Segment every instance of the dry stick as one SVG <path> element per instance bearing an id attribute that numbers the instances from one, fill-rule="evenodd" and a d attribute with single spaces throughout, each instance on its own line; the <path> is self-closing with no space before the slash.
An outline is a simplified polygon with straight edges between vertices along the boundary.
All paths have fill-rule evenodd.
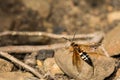
<path id="1" fill-rule="evenodd" d="M 12 31 L 5 31 L 7 32 L 2 32 L 0 33 L 0 37 L 3 36 L 11 35 L 12 36 L 18 35 L 19 36 L 45 36 L 57 39 L 59 39 L 63 37 L 68 38 L 73 38 L 73 35 L 61 35 L 49 33 L 43 32 L 26 32 Z M 80 34 L 77 35 L 76 33 L 75 38 L 88 38 L 93 37 L 97 34 L 102 32 L 94 32 L 96 33 L 86 34 L 81 34 L 79 35 Z"/>
<path id="2" fill-rule="evenodd" d="M 11 52 L 22 53 L 28 53 L 37 51 L 45 49 L 49 49 L 47 50 L 52 49 L 56 49 L 65 47 L 65 44 L 67 43 L 58 43 L 56 44 L 49 45 L 37 46 L 29 46 L 31 45 L 27 46 L 10 46 L 0 47 L 0 51 L 3 51 L 11 53 Z M 88 41 L 80 41 L 79 39 L 78 43 L 81 44 L 94 45 L 95 43 L 99 43 L 103 37 L 103 34 L 96 34 L 96 35 L 92 40 Z M 76 40 L 76 42 L 77 42 L 77 41 Z"/>
<path id="3" fill-rule="evenodd" d="M 6 58 L 7 58 L 13 62 L 18 64 L 31 72 L 36 76 L 39 78 L 43 78 L 43 76 L 33 68 L 20 61 L 12 56 L 5 52 L 0 52 L 0 55 Z"/>
<path id="4" fill-rule="evenodd" d="M 46 49 L 50 50 L 48 49 L 55 49 L 59 48 L 64 47 L 64 46 L 63 42 L 62 44 L 54 44 L 50 45 L 38 46 L 29 46 L 31 45 L 27 46 L 10 46 L 0 47 L 0 51 L 3 51 L 11 53 L 11 52 L 22 53 L 26 53 L 35 52 L 41 50 Z"/>
<path id="5" fill-rule="evenodd" d="M 102 42 L 102 41 L 104 37 L 104 33 L 100 32 L 102 33 L 96 33 L 92 39 L 88 41 L 85 41 L 87 42 L 83 44 L 90 45 L 95 45 Z M 80 44 L 81 44 L 81 41 L 76 42 Z"/>

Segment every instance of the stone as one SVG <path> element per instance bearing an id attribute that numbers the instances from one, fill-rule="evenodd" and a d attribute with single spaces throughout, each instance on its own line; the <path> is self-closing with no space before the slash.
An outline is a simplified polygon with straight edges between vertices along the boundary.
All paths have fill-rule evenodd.
<path id="1" fill-rule="evenodd" d="M 103 42 L 103 45 L 105 49 L 108 53 L 110 56 L 119 55 L 120 53 L 120 44 L 119 46 L 120 42 L 120 25 L 119 25 L 112 30 L 106 34 Z"/>
<path id="2" fill-rule="evenodd" d="M 76 67 L 73 66 L 72 61 L 72 52 L 71 54 L 69 50 L 65 48 L 60 48 L 62 49 L 57 49 L 55 52 L 55 60 L 58 65 L 63 71 L 64 72 L 69 76 L 72 77 L 77 80 L 104 80 L 104 79 L 112 74 L 115 68 L 115 60 L 109 57 L 107 57 L 98 53 L 90 53 L 89 55 L 94 65 L 94 68 L 89 65 L 85 62 L 81 60 L 81 72 L 79 73 L 76 68 Z"/>
<path id="3" fill-rule="evenodd" d="M 120 69 L 118 69 L 116 73 L 115 78 L 114 80 L 120 80 Z"/>
<path id="4" fill-rule="evenodd" d="M 116 20 L 120 20 L 120 11 L 114 11 L 116 12 L 112 12 L 108 14 L 107 18 L 109 23 L 111 23 L 115 21 Z"/>
<path id="5" fill-rule="evenodd" d="M 63 73 L 56 63 L 54 59 L 55 58 L 47 58 L 44 62 L 44 68 L 45 72 L 49 72 L 53 75 L 58 74 L 63 74 Z"/>
<path id="6" fill-rule="evenodd" d="M 6 60 L 2 59 L 0 59 L 0 72 L 8 72 L 12 71 L 13 67 L 13 64 Z"/>
<path id="7" fill-rule="evenodd" d="M 43 65 L 42 61 L 38 60 L 35 62 L 37 62 L 37 66 L 40 68 L 44 67 L 43 66 Z"/>
<path id="8" fill-rule="evenodd" d="M 33 75 L 29 73 L 25 72 L 23 73 L 23 72 L 3 72 L 3 73 L 0 73 L 0 80 L 38 80 L 38 79 L 35 79 L 35 77 L 33 77 Z M 33 79 L 34 78 L 34 79 Z"/>

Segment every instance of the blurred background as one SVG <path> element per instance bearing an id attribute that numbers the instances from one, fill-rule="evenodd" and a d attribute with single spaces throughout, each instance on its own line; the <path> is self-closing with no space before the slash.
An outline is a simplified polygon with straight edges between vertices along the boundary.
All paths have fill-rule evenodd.
<path id="1" fill-rule="evenodd" d="M 62 33 L 66 33 L 70 34 L 75 32 L 80 33 L 87 33 L 101 30 L 106 32 L 116 26 L 119 22 L 118 22 L 120 19 L 120 0 L 0 0 L 0 31 L 10 30 L 13 31 L 42 31 L 61 34 Z"/>
<path id="2" fill-rule="evenodd" d="M 7 31 L 39 31 L 52 33 L 59 34 L 74 34 L 74 32 L 79 33 L 91 33 L 97 31 L 104 31 L 105 33 L 109 31 L 115 27 L 120 25 L 120 0 L 0 0 L 0 32 Z"/>

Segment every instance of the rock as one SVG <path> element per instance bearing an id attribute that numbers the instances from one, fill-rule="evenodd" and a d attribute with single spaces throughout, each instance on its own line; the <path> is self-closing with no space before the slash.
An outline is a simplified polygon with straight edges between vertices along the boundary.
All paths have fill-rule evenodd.
<path id="1" fill-rule="evenodd" d="M 94 65 L 94 68 L 87 64 L 86 62 L 82 61 L 81 60 L 81 65 L 82 69 L 81 67 L 81 72 L 79 73 L 76 68 L 76 67 L 73 66 L 72 61 L 72 54 L 70 54 L 69 50 L 64 48 L 56 50 L 55 54 L 55 58 L 56 62 L 61 69 L 68 75 L 71 77 L 75 78 L 77 80 L 104 80 L 104 79 L 112 74 L 114 70 L 115 66 L 115 60 L 111 58 L 104 56 L 98 53 L 99 54 L 94 53 L 96 54 L 91 53 L 90 55 L 89 53 L 90 58 L 91 58 Z"/>
<path id="2" fill-rule="evenodd" d="M 41 73 L 45 73 L 44 68 L 43 61 L 37 59 L 36 63 L 37 61 L 37 65 L 36 68 L 38 68 L 38 69 Z"/>
<path id="3" fill-rule="evenodd" d="M 115 79 L 113 80 L 120 80 L 120 69 L 118 69 L 116 75 L 115 74 Z"/>
<path id="4" fill-rule="evenodd" d="M 42 61 L 38 60 L 37 61 L 37 66 L 40 68 L 44 67 L 43 66 L 43 65 Z"/>
<path id="5" fill-rule="evenodd" d="M 37 59 L 41 60 L 45 60 L 47 58 L 52 58 L 54 55 L 54 51 L 52 50 L 41 50 L 38 52 Z"/>
<path id="6" fill-rule="evenodd" d="M 41 16 L 41 17 L 45 18 L 49 15 L 50 11 L 50 6 L 49 2 L 48 2 L 45 0 L 22 0 L 24 5 L 27 7 L 32 9 L 33 10 L 38 11 L 38 12 Z"/>
<path id="7" fill-rule="evenodd" d="M 47 58 L 44 62 L 44 68 L 45 72 L 49 72 L 53 75 L 58 74 L 63 74 L 63 73 L 56 63 L 54 59 L 55 58 Z"/>
<path id="8" fill-rule="evenodd" d="M 27 54 L 24 59 L 24 63 L 31 66 L 35 66 L 36 64 L 36 60 L 37 52 L 33 52 L 29 55 Z"/>
<path id="9" fill-rule="evenodd" d="M 107 18 L 109 23 L 111 23 L 116 20 L 120 20 L 120 11 L 115 11 L 117 12 L 112 12 L 108 14 Z"/>
<path id="10" fill-rule="evenodd" d="M 8 60 L 0 59 L 0 72 L 8 72 L 12 71 L 13 68 L 13 64 L 7 61 Z"/>
<path id="11" fill-rule="evenodd" d="M 119 26 L 113 29 L 113 30 L 106 34 L 105 38 L 103 42 L 103 45 L 105 49 L 108 53 L 110 56 L 119 55 L 120 53 L 120 44 L 119 46 L 120 42 L 120 25 L 117 25 Z"/>
<path id="12" fill-rule="evenodd" d="M 3 72 L 5 73 L 0 73 L 0 80 L 39 80 L 34 78 L 36 77 L 33 77 L 33 75 L 29 73 L 15 72 Z"/>

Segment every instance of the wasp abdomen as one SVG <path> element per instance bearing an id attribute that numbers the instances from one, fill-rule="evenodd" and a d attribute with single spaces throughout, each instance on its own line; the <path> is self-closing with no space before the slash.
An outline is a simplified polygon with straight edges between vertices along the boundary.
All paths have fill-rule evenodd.
<path id="1" fill-rule="evenodd" d="M 90 65 L 93 66 L 93 64 L 90 58 L 86 52 L 80 52 L 79 55 L 80 55 L 82 60 L 83 60 Z"/>

